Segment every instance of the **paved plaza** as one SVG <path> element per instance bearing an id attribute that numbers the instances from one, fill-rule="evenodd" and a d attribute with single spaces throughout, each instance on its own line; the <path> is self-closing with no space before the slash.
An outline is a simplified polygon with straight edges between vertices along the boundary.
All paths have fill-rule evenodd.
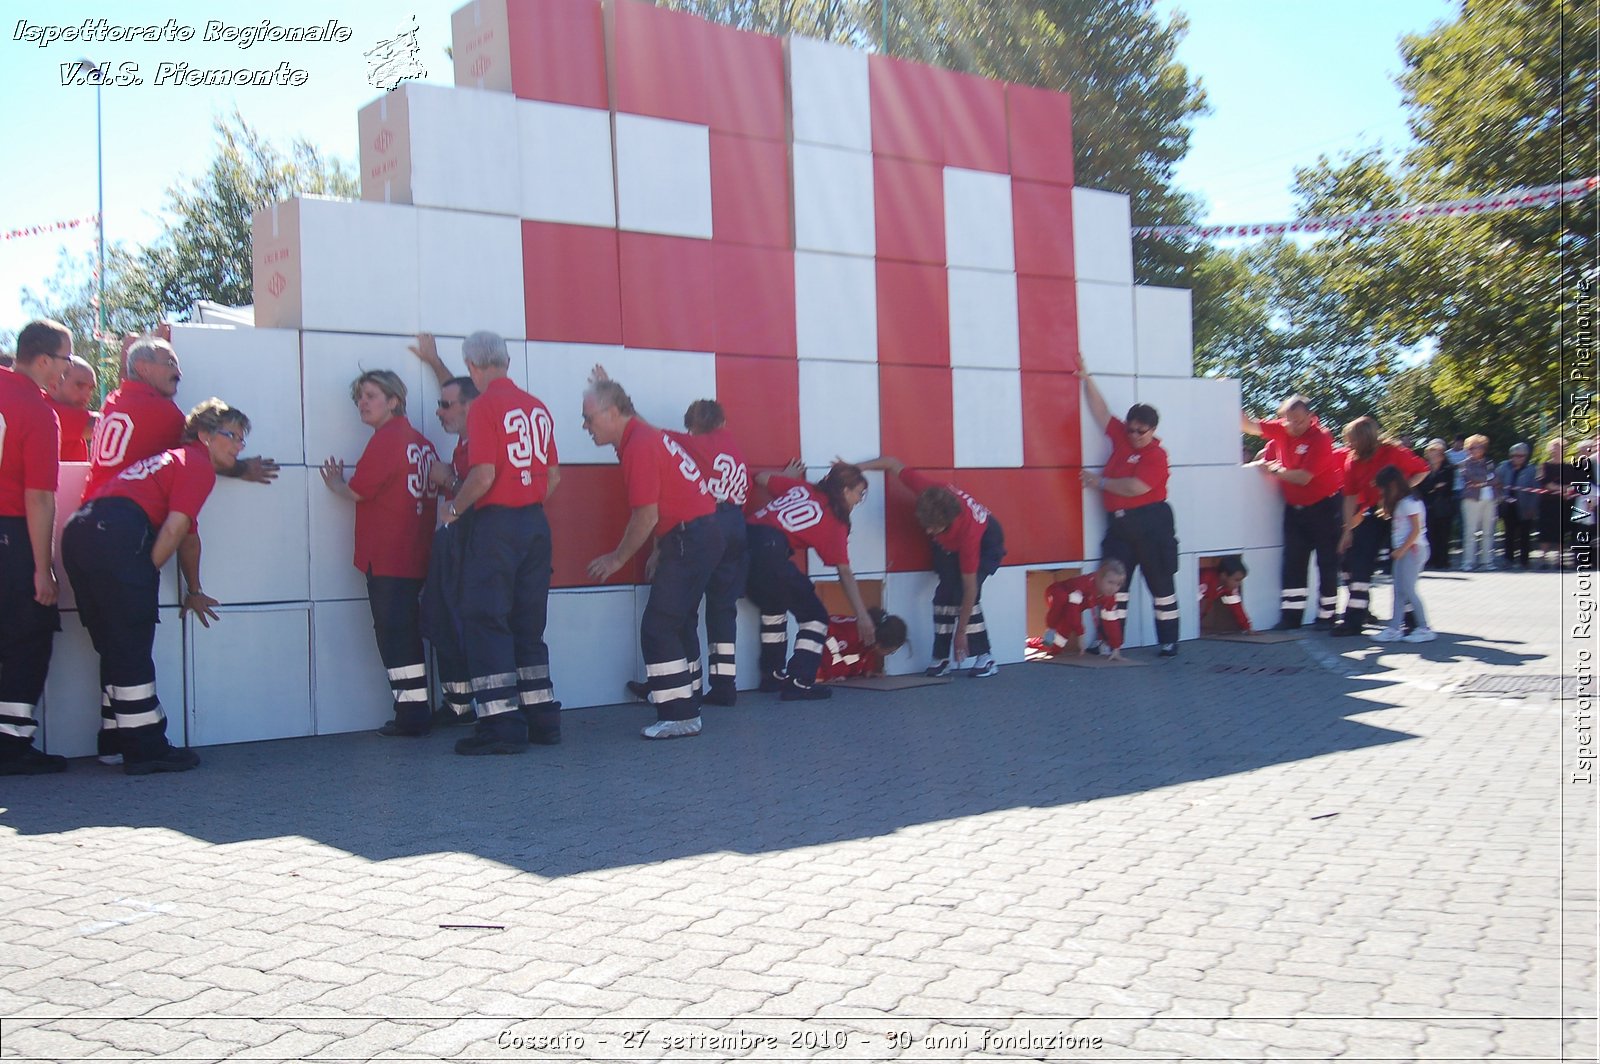
<path id="1" fill-rule="evenodd" d="M 1129 670 L 1010 665 L 997 678 L 898 692 L 840 691 L 830 703 L 797 706 L 752 693 L 708 715 L 702 738 L 646 744 L 637 731 L 653 714 L 637 704 L 568 713 L 565 745 L 511 757 L 461 759 L 449 751 L 460 731 L 411 742 L 358 734 L 211 748 L 197 773 L 138 778 L 83 760 L 62 776 L 0 780 L 0 1060 L 507 1060 L 1594 1060 L 1596 1047 L 1594 783 L 1573 782 L 1591 735 L 1593 640 L 1573 638 L 1587 600 L 1575 573 L 1428 574 L 1420 588 L 1441 639 L 1425 646 L 1308 637 L 1280 645 L 1186 642 L 1178 659 Z"/>

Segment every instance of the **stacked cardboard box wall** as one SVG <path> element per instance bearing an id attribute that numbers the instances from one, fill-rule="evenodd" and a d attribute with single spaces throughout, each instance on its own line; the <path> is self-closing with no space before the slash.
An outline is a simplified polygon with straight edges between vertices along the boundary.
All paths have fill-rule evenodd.
<path id="1" fill-rule="evenodd" d="M 174 325 L 184 406 L 215 393 L 243 407 L 256 423 L 249 448 L 286 466 L 271 488 L 223 481 L 203 515 L 205 588 L 229 606 L 211 630 L 175 623 L 176 586 L 168 573 L 158 651 L 162 697 L 178 735 L 194 745 L 373 728 L 389 706 L 360 576 L 351 564 L 352 509 L 319 484 L 315 468 L 330 455 L 353 465 L 369 436 L 348 400 L 348 383 L 364 368 L 392 368 L 408 381 L 410 419 L 450 453 L 433 413 L 438 385 L 405 348 L 418 329 L 437 334 L 445 361 L 459 368 L 461 337 L 484 328 L 507 337 L 514 379 L 552 407 L 564 481 L 548 507 L 557 547 L 549 635 L 557 693 L 568 707 L 614 703 L 638 667 L 637 622 L 646 596 L 638 563 L 605 586 L 591 586 L 583 565 L 618 539 L 627 514 L 615 457 L 582 433 L 578 405 L 589 367 L 604 362 L 652 423 L 676 428 L 690 400 L 718 397 L 754 467 L 777 468 L 798 454 L 817 476 L 832 457 L 893 453 L 924 470 L 947 471 L 1003 520 L 1011 552 L 983 594 L 1000 661 L 1022 658 L 1029 571 L 1093 564 L 1105 523 L 1097 498 L 1080 490 L 1079 468 L 1101 464 L 1109 447 L 1084 413 L 1072 371 L 1082 350 L 1115 412 L 1137 399 L 1160 409 L 1181 546 L 1184 637 L 1194 636 L 1198 557 L 1241 550 L 1260 578 L 1247 583 L 1250 610 L 1265 618 L 1275 609 L 1279 503 L 1257 473 L 1239 468 L 1236 382 L 1192 377 L 1189 293 L 1133 285 L 1127 197 L 1073 186 L 1069 99 L 799 38 L 747 34 L 631 0 L 483 0 L 454 15 L 455 87 L 408 83 L 360 111 L 361 202 L 298 198 L 258 213 L 254 227 L 256 328 Z M 910 493 L 876 475 L 850 538 L 855 572 L 911 624 L 913 651 L 891 660 L 893 672 L 923 668 L 931 640 L 926 544 L 910 519 Z M 47 746 L 69 754 L 92 752 L 96 702 L 87 636 L 68 619 L 48 695 Z M 757 627 L 745 603 L 739 643 L 741 686 L 753 686 Z M 1151 641 L 1149 602 L 1141 586 L 1133 602 L 1133 643 Z"/>

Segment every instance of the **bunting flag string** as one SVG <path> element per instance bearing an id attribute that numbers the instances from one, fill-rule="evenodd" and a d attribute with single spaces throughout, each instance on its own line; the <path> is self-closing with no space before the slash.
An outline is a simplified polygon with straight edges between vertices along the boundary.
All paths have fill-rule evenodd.
<path id="1" fill-rule="evenodd" d="M 6 241 L 58 231 L 75 229 L 81 226 L 97 224 L 100 216 L 96 214 L 80 218 L 19 228 L 7 231 L 0 235 L 0 240 Z"/>
<path id="2" fill-rule="evenodd" d="M 1209 225 L 1137 227 L 1132 230 L 1133 237 L 1196 237 L 1200 238 L 1268 236 L 1297 232 L 1317 233 L 1359 226 L 1396 224 L 1442 217 L 1456 217 L 1550 206 L 1589 195 L 1600 187 L 1600 177 L 1593 176 L 1559 184 L 1522 188 L 1460 200 L 1429 203 L 1343 215 L 1312 217 L 1286 222 Z"/>

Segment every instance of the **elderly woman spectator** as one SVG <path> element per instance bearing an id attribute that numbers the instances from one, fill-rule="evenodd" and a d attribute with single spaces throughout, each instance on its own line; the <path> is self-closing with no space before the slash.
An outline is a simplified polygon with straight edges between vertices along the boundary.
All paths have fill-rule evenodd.
<path id="1" fill-rule="evenodd" d="M 1425 568 L 1432 570 L 1449 570 L 1449 548 L 1451 532 L 1458 509 L 1454 486 L 1456 474 L 1455 466 L 1448 457 L 1443 439 L 1433 439 L 1425 447 L 1424 456 L 1431 468 L 1418 488 L 1423 497 L 1426 510 L 1427 538 L 1430 545 L 1430 551 Z"/>
<path id="2" fill-rule="evenodd" d="M 1520 442 L 1513 445 L 1506 460 L 1499 465 L 1496 474 L 1503 493 L 1499 511 L 1504 530 L 1504 559 L 1506 569 L 1516 565 L 1524 569 L 1529 568 L 1532 536 L 1539 517 L 1538 472 L 1529 462 L 1531 449 L 1528 443 Z"/>
<path id="3" fill-rule="evenodd" d="M 1571 497 L 1576 494 L 1577 485 L 1586 478 L 1576 465 L 1565 460 L 1566 442 L 1562 437 L 1555 437 L 1548 442 L 1546 460 L 1539 466 L 1538 483 L 1540 494 L 1539 529 L 1539 548 L 1542 553 L 1541 567 L 1546 569 L 1559 565 L 1565 542 L 1566 517 Z"/>
<path id="4" fill-rule="evenodd" d="M 1487 456 L 1488 438 L 1481 434 L 1474 434 L 1466 439 L 1467 458 L 1461 467 L 1463 543 L 1462 572 L 1492 568 L 1493 541 L 1496 507 L 1502 493 L 1495 466 Z M 1482 536 L 1481 548 L 1478 542 L 1480 532 Z"/>

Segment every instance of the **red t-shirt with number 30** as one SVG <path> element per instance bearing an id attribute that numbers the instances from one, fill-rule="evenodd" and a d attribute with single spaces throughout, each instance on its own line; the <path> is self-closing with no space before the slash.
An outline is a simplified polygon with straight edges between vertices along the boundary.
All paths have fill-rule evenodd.
<path id="1" fill-rule="evenodd" d="M 356 505 L 354 565 L 362 572 L 376 576 L 421 579 L 427 575 L 432 536 L 436 520 L 437 496 L 428 481 L 428 470 L 439 458 L 432 444 L 413 427 L 404 415 L 395 416 L 378 428 L 368 442 L 348 484 L 361 499 Z"/>
<path id="2" fill-rule="evenodd" d="M 468 414 L 468 450 L 470 466 L 493 465 L 496 473 L 492 487 L 475 503 L 477 507 L 501 506 L 514 508 L 543 503 L 548 490 L 549 468 L 559 463 L 550 414 L 541 401 L 517 387 L 506 377 L 494 379 L 472 404 Z"/>

